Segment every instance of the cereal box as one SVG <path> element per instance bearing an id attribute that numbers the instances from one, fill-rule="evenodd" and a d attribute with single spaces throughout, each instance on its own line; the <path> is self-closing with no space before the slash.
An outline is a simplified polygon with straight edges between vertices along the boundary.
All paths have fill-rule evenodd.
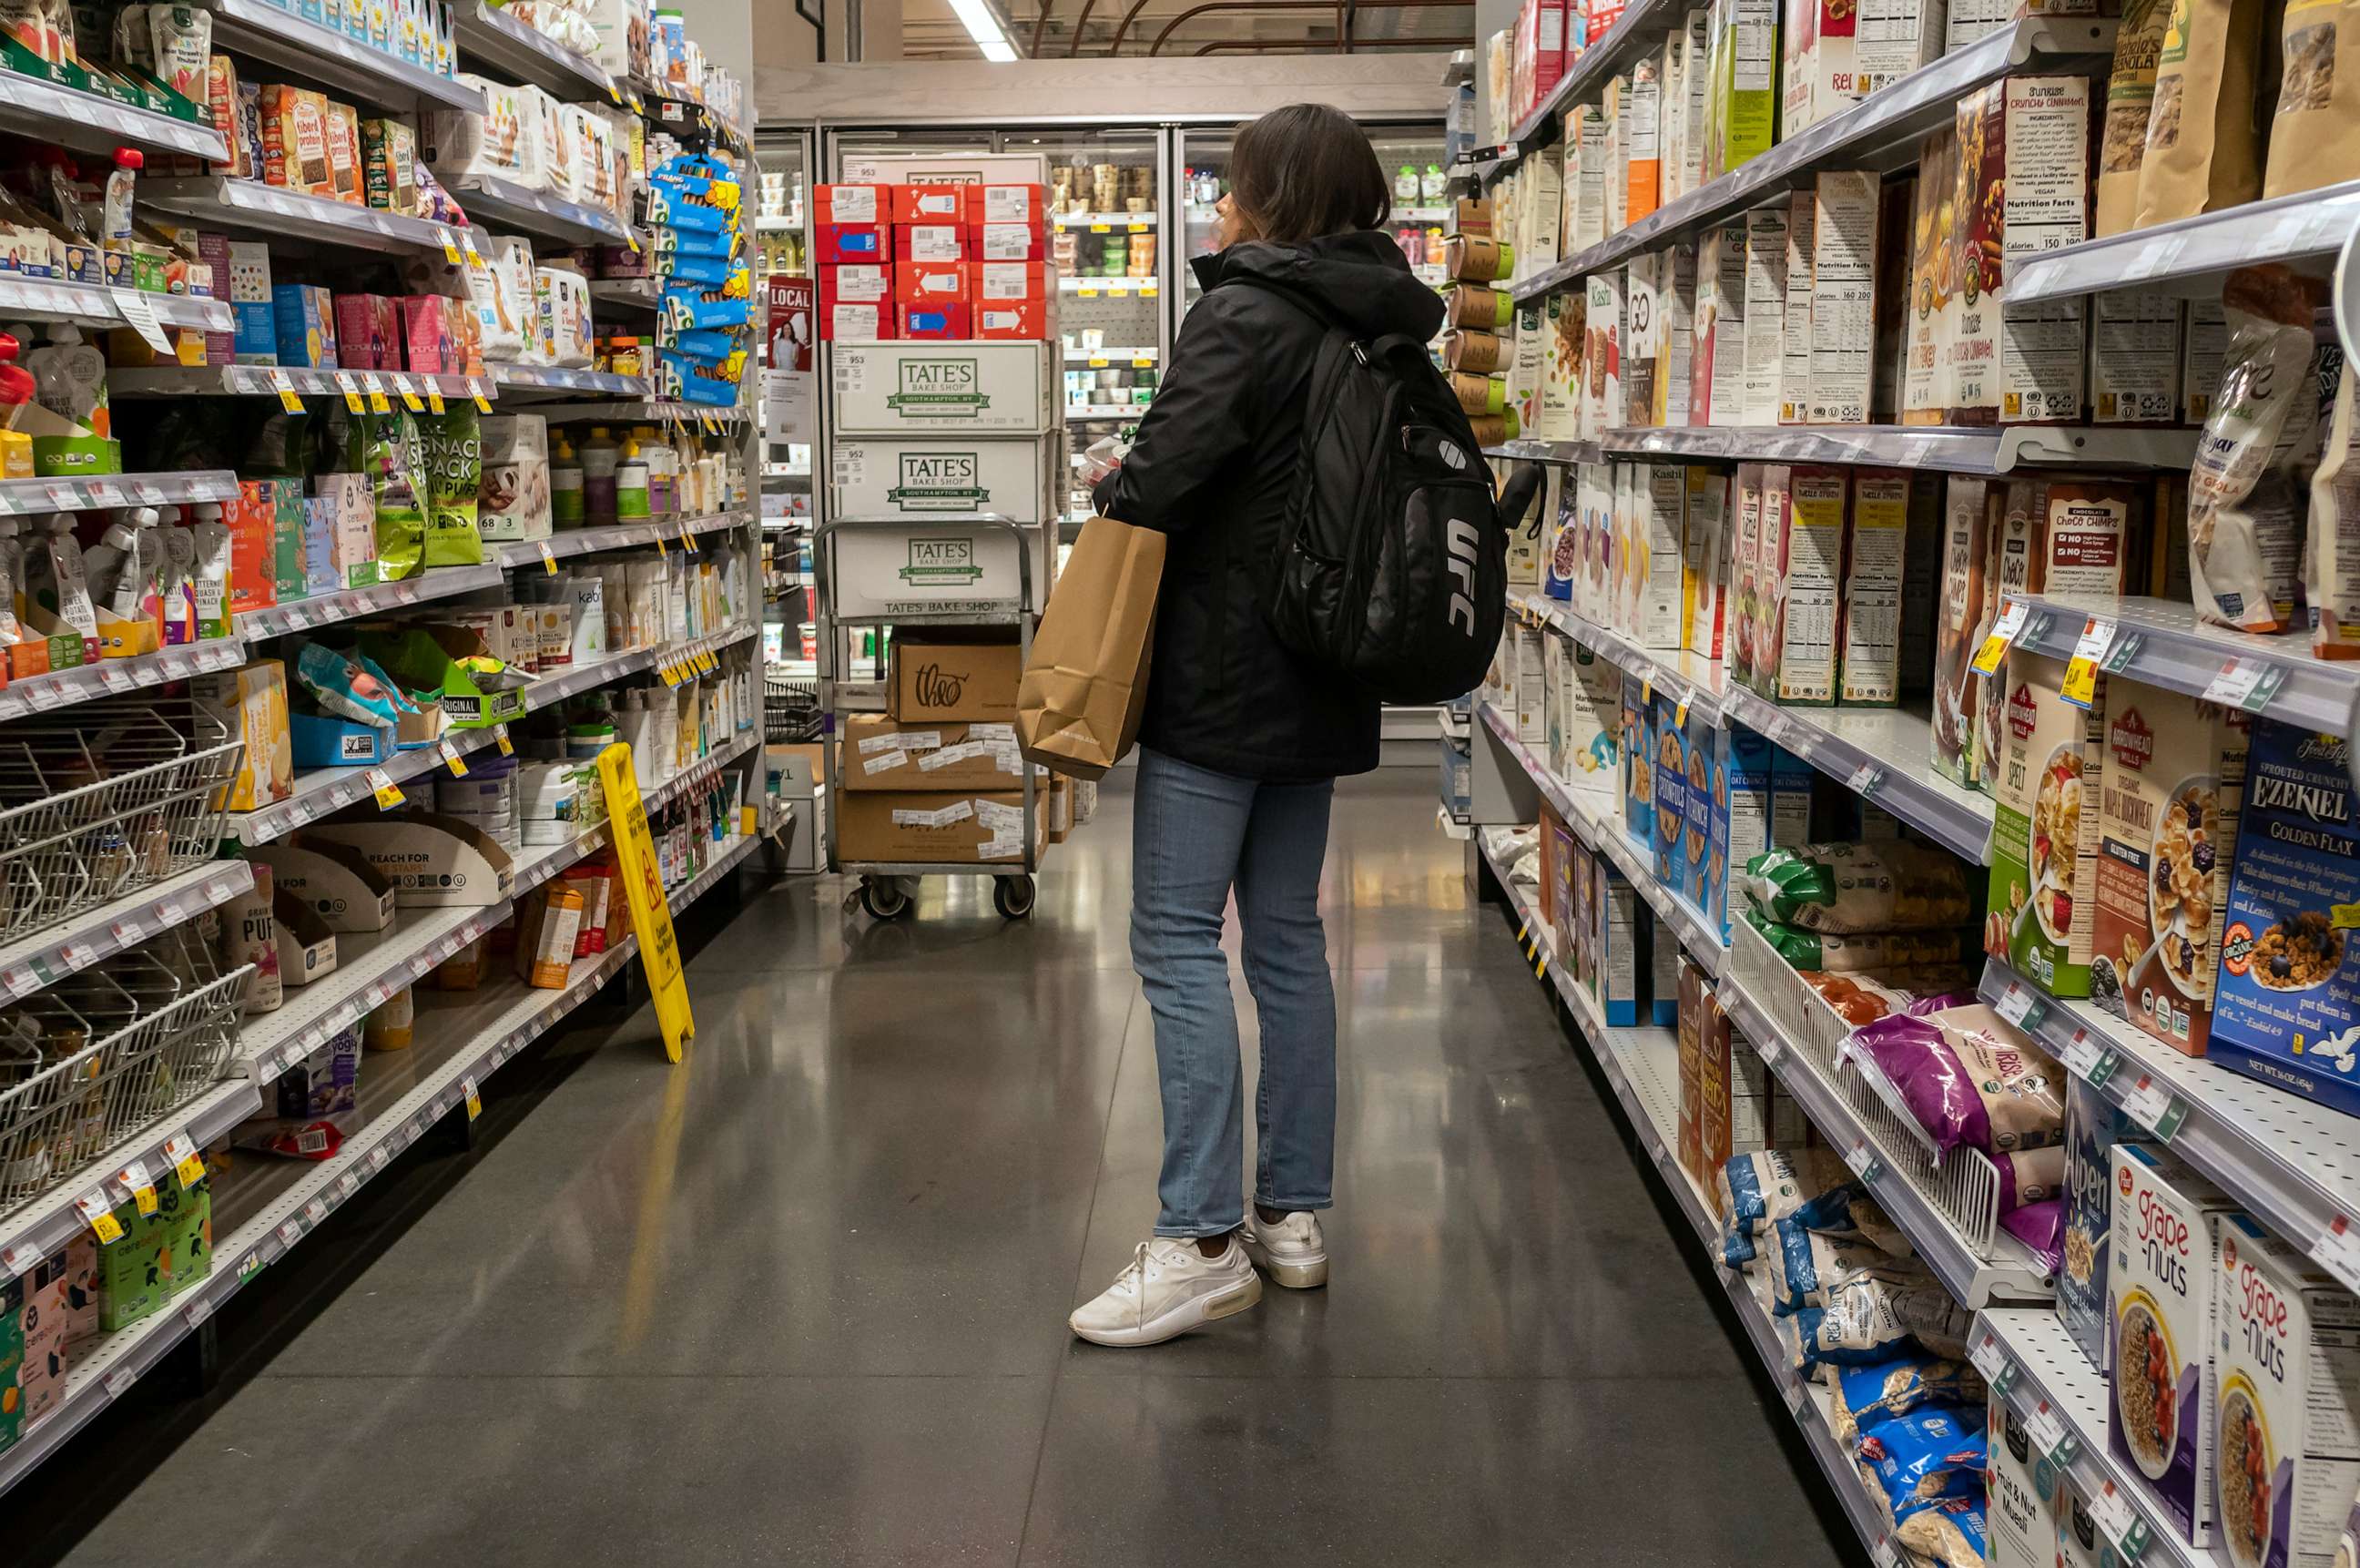
<path id="1" fill-rule="evenodd" d="M 1760 545 L 1766 594 L 1757 660 L 1755 689 L 1776 702 L 1802 706 L 1830 706 L 1836 698 L 1839 598 L 1849 527 L 1849 469 L 1831 466 L 1796 466 L 1786 497 L 1766 494 Z M 1774 483 L 1782 471 L 1775 465 L 1769 471 Z"/>
<path id="2" fill-rule="evenodd" d="M 2089 380 L 2095 422 L 2106 424 L 2170 424 L 2176 418 L 2180 400 L 2181 361 L 2181 301 L 2168 295 L 2139 290 L 2119 290 L 2098 293 L 2094 302 L 2090 352 Z"/>
<path id="3" fill-rule="evenodd" d="M 1587 297 L 1584 326 L 1587 343 L 1584 359 L 1587 369 L 1586 417 L 1592 431 L 1601 432 L 1624 425 L 1624 401 L 1621 359 L 1623 323 L 1623 308 L 1621 269 L 1592 273 L 1586 280 Z"/>
<path id="4" fill-rule="evenodd" d="M 1703 174 L 1708 179 L 1733 170 L 1771 147 L 1779 94 L 1778 0 L 1717 0 L 1712 7 L 1709 45 L 1708 142 Z"/>
<path id="5" fill-rule="evenodd" d="M 1759 548 L 1767 481 L 1767 466 L 1758 464 L 1740 464 L 1733 478 L 1733 534 L 1731 607 L 1725 620 L 1722 641 L 1729 680 L 1751 687 L 1754 682 L 1757 610 L 1762 588 L 1759 574 Z"/>
<path id="6" fill-rule="evenodd" d="M 1696 303 L 1698 251 L 1693 245 L 1681 244 L 1659 258 L 1656 334 L 1658 365 L 1655 379 L 1655 396 L 1651 423 L 1659 426 L 1684 427 L 1688 422 L 1694 360 L 1694 319 Z"/>
<path id="7" fill-rule="evenodd" d="M 1808 422 L 1811 351 L 1813 248 L 1816 227 L 1816 197 L 1813 192 L 1796 192 L 1789 196 L 1786 302 L 1783 318 L 1784 347 L 1781 362 L 1778 420 L 1781 424 Z"/>
<path id="8" fill-rule="evenodd" d="M 1953 127 L 1939 127 L 1921 141 L 1910 240 L 1910 277 L 1900 410 L 1903 423 L 1940 425 L 1947 421 L 1950 382 L 1949 295 L 1956 268 L 1955 172 L 1958 143 Z"/>
<path id="9" fill-rule="evenodd" d="M 1790 223 L 1787 209 L 1775 204 L 1746 214 L 1742 414 L 1734 422 L 1749 426 L 1765 426 L 1777 423 L 1786 339 L 1785 319 Z"/>
<path id="10" fill-rule="evenodd" d="M 2291 1243 L 2267 1234 L 2245 1213 L 2230 1213 L 2217 1221 L 2220 1266 L 2218 1387 L 2212 1467 L 2216 1487 L 2215 1524 L 2233 1564 L 2328 1568 L 2360 1480 L 2360 1301 Z"/>
<path id="11" fill-rule="evenodd" d="M 1744 383 L 1747 263 L 1746 227 L 1741 224 L 1713 227 L 1704 235 L 1699 250 L 1695 356 L 1688 422 L 1692 426 L 1740 426 L 1745 422 Z"/>
<path id="12" fill-rule="evenodd" d="M 2160 1149 L 2124 1142 L 2112 1149 L 2114 1182 L 2110 1271 L 2111 1332 L 2108 1440 L 2112 1454 L 2142 1481 L 2162 1510 L 2158 1521 L 2200 1549 L 2211 1544 L 2214 1499 L 2211 1475 L 2215 1297 L 2223 1276 L 2216 1266 L 2216 1220 L 2237 1207 L 2224 1193 Z"/>
<path id="13" fill-rule="evenodd" d="M 2036 1453 L 2028 1430 L 2000 1393 L 1988 1394 L 1987 1424 L 1988 1464 L 1984 1510 L 1987 1534 L 1986 1568 L 2055 1568 L 2054 1523 L 2051 1503 L 2060 1499 L 2053 1483 L 2044 1485 L 2035 1467 L 2048 1468 L 2045 1458 Z"/>
<path id="14" fill-rule="evenodd" d="M 2092 1365 L 2104 1372 L 2108 1343 L 2107 1326 L 2109 1232 L 2112 1206 L 2112 1150 L 2114 1144 L 2132 1134 L 2131 1123 L 2102 1092 L 2070 1072 L 2065 1078 L 2062 1265 L 2056 1281 L 2058 1312 L 2067 1331 Z"/>
<path id="15" fill-rule="evenodd" d="M 1714 662 L 1721 659 L 1732 544 L 1729 510 L 1730 475 L 1716 469 L 1693 465 L 1683 467 L 1686 489 L 1683 547 L 1683 647 Z"/>
<path id="16" fill-rule="evenodd" d="M 2088 711 L 2063 700 L 2064 662 L 2016 650 L 2006 660 L 1985 940 L 1986 952 L 2012 962 L 2017 970 L 2059 997 L 2087 997 L 2094 922 L 2092 861 L 2097 846 L 2097 812 L 2085 809 L 2085 784 L 2098 776 L 2106 706 L 2102 676 L 2099 699 Z"/>
<path id="17" fill-rule="evenodd" d="M 1837 700 L 1842 706 L 1890 706 L 1898 701 L 1902 592 L 1912 477 L 1902 471 L 1859 469 L 1854 476 L 1852 532 L 1840 604 L 1841 621 L 1841 674 Z"/>
<path id="18" fill-rule="evenodd" d="M 1684 466 L 1660 463 L 1632 465 L 1635 515 L 1633 534 L 1637 554 L 1633 574 L 1636 600 L 1632 636 L 1641 647 L 1676 652 L 1681 646 L 1682 577 L 1684 562 L 1686 478 Z"/>
<path id="19" fill-rule="evenodd" d="M 1692 909 L 1710 919 L 1716 917 L 1716 888 L 1725 888 L 1727 784 L 1721 765 L 1720 727 L 1700 708 L 1694 708 L 1686 716 L 1683 743 L 1687 771 L 1677 893 Z"/>
<path id="20" fill-rule="evenodd" d="M 1809 364 L 1808 421 L 1812 423 L 1864 423 L 1868 419 L 1874 352 L 1875 283 L 1881 178 L 1875 171 L 1840 171 L 1817 175 L 1810 288 Z"/>
<path id="21" fill-rule="evenodd" d="M 2243 710 L 2143 685 L 2117 683 L 2109 698 L 2099 796 L 2100 850 L 2094 862 L 2096 903 L 2091 995 L 2105 1009 L 2191 1056 L 2204 1053 L 2218 955 L 2215 937 L 2228 896 L 2251 721 Z"/>
<path id="22" fill-rule="evenodd" d="M 1594 866 L 1597 895 L 1598 998 L 1604 1021 L 1612 1027 L 1636 1025 L 1637 962 L 1637 895 L 1635 887 L 1609 863 L 1600 861 Z"/>
<path id="23" fill-rule="evenodd" d="M 1679 720 L 1676 697 L 1668 688 L 1655 692 L 1652 706 L 1655 804 L 1653 821 L 1653 861 L 1658 884 L 1677 891 L 1682 883 L 1684 870 L 1682 841 L 1691 810 L 1702 810 L 1709 821 L 1710 797 L 1692 803 L 1688 796 L 1688 768 L 1686 727 Z"/>
<path id="24" fill-rule="evenodd" d="M 1657 376 L 1661 369 L 1660 280 L 1669 263 L 1666 255 L 1650 254 L 1633 258 L 1623 269 L 1623 337 L 1620 359 L 1624 381 L 1623 402 L 1627 422 L 1634 427 L 1654 423 L 1658 397 Z"/>
<path id="25" fill-rule="evenodd" d="M 1652 851 L 1655 828 L 1655 743 L 1652 705 L 1641 676 L 1626 672 L 1622 677 L 1622 711 L 1620 729 L 1623 829 L 1630 839 Z"/>
<path id="26" fill-rule="evenodd" d="M 2360 1113 L 2360 961 L 2347 925 L 2349 906 L 2360 902 L 2360 843 L 2355 843 L 2347 740 L 2258 718 L 2250 737 L 2246 782 L 2222 939 L 2221 961 L 2208 1053 L 2223 1064 L 2353 1114 Z"/>
<path id="27" fill-rule="evenodd" d="M 1552 645 L 1562 644 L 1557 696 L 1559 724 L 1552 729 L 1552 772 L 1577 790 L 1602 796 L 1612 795 L 1620 786 L 1617 740 L 1621 725 L 1621 678 L 1616 667 L 1570 638 L 1551 638 Z"/>

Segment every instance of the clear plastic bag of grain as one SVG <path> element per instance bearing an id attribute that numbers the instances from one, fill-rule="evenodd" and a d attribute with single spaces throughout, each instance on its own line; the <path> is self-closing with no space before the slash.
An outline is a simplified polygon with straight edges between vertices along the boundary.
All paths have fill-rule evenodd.
<path id="1" fill-rule="evenodd" d="M 2193 599 L 2202 620 L 2263 635 L 2292 629 L 2301 592 L 2302 543 L 2311 480 L 2318 454 L 2318 389 L 2311 369 L 2315 352 L 2311 318 L 2322 302 L 2321 284 L 2278 265 L 2244 269 L 2230 275 L 2223 292 L 2230 339 L 2216 399 L 2206 420 L 2190 479 L 2188 515 Z"/>

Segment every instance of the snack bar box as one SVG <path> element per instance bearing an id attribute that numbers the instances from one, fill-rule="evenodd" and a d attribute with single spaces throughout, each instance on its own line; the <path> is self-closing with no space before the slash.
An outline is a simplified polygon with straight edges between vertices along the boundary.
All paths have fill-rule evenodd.
<path id="1" fill-rule="evenodd" d="M 893 221 L 892 187 L 879 183 L 820 184 L 814 190 L 814 222 L 819 225 L 880 225 Z"/>
<path id="2" fill-rule="evenodd" d="M 977 301 L 972 307 L 975 337 L 983 340 L 1043 340 L 1055 337 L 1054 306 L 1050 301 Z"/>
<path id="3" fill-rule="evenodd" d="M 974 337 L 972 313 L 964 299 L 921 305 L 904 304 L 896 305 L 897 335 L 903 339 L 943 341 L 964 341 Z"/>
<path id="4" fill-rule="evenodd" d="M 890 265 L 892 259 L 892 227 L 883 224 L 838 224 L 822 222 L 814 226 L 813 261 L 821 266 L 852 263 L 874 265 Z"/>
<path id="5" fill-rule="evenodd" d="M 823 309 L 837 303 L 869 303 L 891 302 L 895 298 L 896 280 L 894 270 L 889 263 L 850 263 L 818 267 L 817 302 Z"/>
<path id="6" fill-rule="evenodd" d="M 894 343 L 832 345 L 826 355 L 838 432 L 849 435 L 971 432 L 1000 435 L 1031 435 L 1057 431 L 1057 371 L 1050 365 L 1047 346 L 1041 342 Z"/>
<path id="7" fill-rule="evenodd" d="M 819 337 L 822 342 L 845 341 L 874 342 L 898 336 L 897 307 L 889 300 L 873 302 L 836 302 L 821 306 L 818 312 Z"/>
<path id="8" fill-rule="evenodd" d="M 967 225 L 970 219 L 969 186 L 956 184 L 901 185 L 888 187 L 890 196 L 891 222 L 898 225 Z"/>

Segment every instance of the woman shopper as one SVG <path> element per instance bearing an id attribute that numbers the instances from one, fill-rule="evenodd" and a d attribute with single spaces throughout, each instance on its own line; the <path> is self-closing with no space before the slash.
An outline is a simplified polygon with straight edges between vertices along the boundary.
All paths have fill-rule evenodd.
<path id="1" fill-rule="evenodd" d="M 1391 193 L 1368 138 L 1332 106 L 1298 104 L 1266 114 L 1240 129 L 1218 212 L 1216 253 L 1191 262 L 1206 292 L 1185 318 L 1166 375 L 1121 466 L 1094 495 L 1100 514 L 1168 535 L 1142 723 L 1134 808 L 1132 954 L 1153 1017 L 1164 1139 L 1155 1232 L 1106 1291 L 1071 1314 L 1073 1332 L 1102 1345 L 1150 1345 L 1256 1305 L 1262 1291 L 1257 1265 L 1285 1288 L 1322 1286 L 1329 1267 L 1317 1213 L 1330 1204 L 1336 1107 L 1336 1008 L 1317 900 L 1335 778 L 1374 769 L 1379 759 L 1380 703 L 1281 646 L 1258 608 L 1298 467 L 1310 368 L 1331 322 L 1363 341 L 1392 333 L 1428 340 L 1442 324 L 1443 301 L 1415 277 L 1385 225 Z M 1240 1042 L 1220 937 L 1232 888 L 1239 906 L 1243 970 L 1259 1011 L 1262 1047 L 1253 1206 L 1244 1204 Z"/>

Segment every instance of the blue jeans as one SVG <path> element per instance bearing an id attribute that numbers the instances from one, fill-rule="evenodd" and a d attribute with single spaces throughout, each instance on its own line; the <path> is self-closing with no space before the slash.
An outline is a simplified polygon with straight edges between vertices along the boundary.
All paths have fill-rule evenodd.
<path id="1" fill-rule="evenodd" d="M 1153 1019 L 1164 1133 L 1157 1235 L 1175 1237 L 1217 1236 L 1243 1223 L 1242 1071 L 1239 1029 L 1221 940 L 1231 886 L 1237 891 L 1244 973 L 1259 1011 L 1262 1039 L 1255 1201 L 1274 1210 L 1322 1210 L 1330 1204 L 1336 1110 L 1336 1011 L 1317 897 L 1334 784 L 1269 784 L 1202 769 L 1142 747 L 1135 795 L 1131 949 Z"/>

